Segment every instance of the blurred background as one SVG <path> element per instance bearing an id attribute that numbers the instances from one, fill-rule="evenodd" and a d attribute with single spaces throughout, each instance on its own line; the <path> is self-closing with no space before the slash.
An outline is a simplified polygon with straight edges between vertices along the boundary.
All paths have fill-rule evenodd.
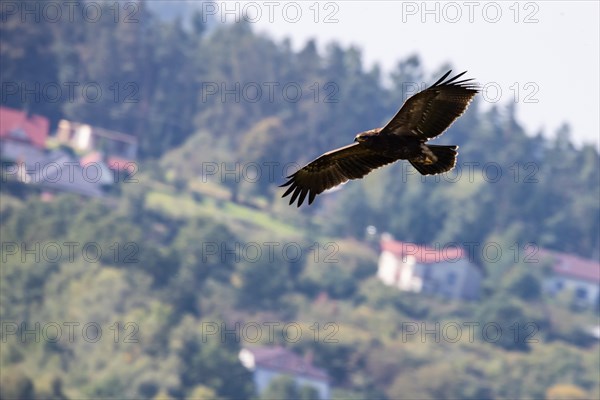
<path id="1" fill-rule="evenodd" d="M 51 1 L 0 2 L 0 158 L 1 164 L 0 399 L 330 399 L 600 399 L 600 260 L 599 49 L 598 2 L 353 2 Z M 430 85 L 450 69 L 476 79 L 483 89 L 468 109 L 435 144 L 459 144 L 458 166 L 450 173 L 424 178 L 402 161 L 317 197 L 312 206 L 290 207 L 279 186 L 289 174 L 326 151 L 350 143 L 358 132 L 385 125 L 407 98 Z"/>

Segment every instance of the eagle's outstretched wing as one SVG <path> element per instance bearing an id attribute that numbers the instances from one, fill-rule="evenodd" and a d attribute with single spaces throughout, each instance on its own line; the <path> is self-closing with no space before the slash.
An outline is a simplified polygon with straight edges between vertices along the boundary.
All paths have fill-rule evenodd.
<path id="1" fill-rule="evenodd" d="M 355 138 L 358 142 L 326 153 L 288 177 L 289 179 L 282 187 L 289 186 L 283 196 L 285 197 L 291 194 L 290 205 L 298 199 L 298 207 L 303 203 L 307 195 L 309 205 L 313 202 L 315 196 L 350 179 L 361 178 L 373 170 L 407 156 L 401 152 L 388 151 L 384 156 L 378 147 L 365 144 L 374 138 L 383 139 L 390 139 L 389 135 L 407 136 L 399 142 L 395 139 L 387 142 L 397 144 L 392 146 L 408 147 L 422 144 L 427 140 L 443 133 L 466 109 L 479 89 L 470 79 L 458 80 L 466 71 L 445 81 L 452 71 L 448 71 L 445 75 L 427 89 L 418 93 L 407 100 L 398 112 L 384 128 L 363 132 Z M 456 146 L 430 146 L 424 146 L 437 156 L 446 160 L 435 168 L 423 166 L 414 156 L 408 160 L 424 175 L 444 172 L 452 168 L 456 161 Z"/>
<path id="2" fill-rule="evenodd" d="M 373 170 L 382 166 L 396 161 L 396 159 L 380 155 L 357 142 L 326 153 L 316 159 L 293 174 L 288 176 L 289 180 L 279 187 L 290 186 L 281 197 L 285 197 L 291 193 L 290 206 L 298 197 L 298 207 L 302 204 L 308 194 L 308 204 L 311 204 L 316 196 L 326 190 L 349 180 L 361 178 Z"/>
<path id="3" fill-rule="evenodd" d="M 427 140 L 442 134 L 467 108 L 472 99 L 479 91 L 478 86 L 469 79 L 457 81 L 466 71 L 461 73 L 450 79 L 444 81 L 452 71 L 450 70 L 430 87 L 414 95 L 407 100 L 398 112 L 384 128 L 380 131 L 380 135 L 392 134 L 413 136 Z"/>

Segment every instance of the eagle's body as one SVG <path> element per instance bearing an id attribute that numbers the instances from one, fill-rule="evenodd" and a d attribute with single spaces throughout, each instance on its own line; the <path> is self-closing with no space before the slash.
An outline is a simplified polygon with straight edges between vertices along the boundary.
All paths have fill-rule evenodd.
<path id="1" fill-rule="evenodd" d="M 363 132 L 356 136 L 354 143 L 326 153 L 288 177 L 288 181 L 280 186 L 290 186 L 283 195 L 283 198 L 291 193 L 290 206 L 298 197 L 298 207 L 302 204 L 308 194 L 310 205 L 317 194 L 351 179 L 358 179 L 375 169 L 398 160 L 408 160 L 422 175 L 428 175 L 442 173 L 450 170 L 455 166 L 458 146 L 439 146 L 425 144 L 428 140 L 441 134 L 465 111 L 478 89 L 469 79 L 457 81 L 466 71 L 444 82 L 450 70 L 444 76 L 426 90 L 420 92 L 408 99 L 398 112 L 386 126 Z"/>
<path id="2" fill-rule="evenodd" d="M 383 156 L 385 156 L 397 159 L 402 159 L 406 160 L 411 158 L 418 157 L 422 150 L 421 141 L 417 141 L 410 137 L 402 135 L 378 135 L 382 128 L 378 128 L 358 134 L 354 141 L 360 143 Z"/>

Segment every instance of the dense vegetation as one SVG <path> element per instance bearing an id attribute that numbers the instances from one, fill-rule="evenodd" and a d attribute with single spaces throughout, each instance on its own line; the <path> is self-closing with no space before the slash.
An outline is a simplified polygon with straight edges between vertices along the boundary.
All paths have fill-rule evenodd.
<path id="1" fill-rule="evenodd" d="M 438 142 L 460 145 L 460 175 L 422 179 L 399 162 L 318 199 L 313 207 L 292 208 L 279 198 L 286 165 L 305 162 L 330 148 L 348 143 L 357 132 L 384 124 L 407 96 L 405 82 L 430 82 L 449 66 L 425 75 L 417 55 L 400 62 L 385 86 L 379 68 L 364 69 L 359 49 L 329 44 L 325 54 L 319 54 L 313 41 L 296 53 L 287 41 L 277 43 L 243 23 L 207 30 L 200 15 L 187 30 L 180 21 L 162 22 L 140 3 L 136 24 L 106 18 L 92 24 L 82 20 L 32 23 L 10 15 L 0 26 L 2 88 L 15 83 L 20 89 L 64 82 L 99 83 L 104 95 L 93 103 L 79 89 L 71 99 L 65 89 L 58 101 L 48 101 L 45 93 L 2 96 L 2 104 L 48 116 L 54 124 L 62 117 L 136 135 L 141 142 L 138 181 L 122 183 L 114 197 L 91 200 L 65 194 L 45 203 L 34 188 L 2 185 L 0 213 L 3 249 L 1 279 L 2 351 L 1 398 L 41 398 L 250 398 L 253 394 L 252 378 L 236 358 L 248 335 L 207 335 L 207 328 L 279 322 L 272 338 L 264 330 L 259 343 L 287 345 L 302 353 L 313 351 L 315 364 L 329 371 L 337 398 L 600 398 L 599 346 L 584 330 L 598 320 L 598 309 L 579 309 L 570 295 L 552 299 L 540 289 L 548 265 L 530 249 L 547 248 L 597 259 L 600 252 L 600 158 L 593 146 L 573 147 L 567 124 L 549 140 L 543 133 L 526 133 L 515 117 L 515 106 L 483 108 L 481 96 Z M 365 231 L 371 225 L 402 240 L 431 244 L 499 244 L 502 257 L 474 252 L 474 259 L 486 270 L 485 293 L 480 302 L 462 303 L 398 292 L 376 281 L 377 237 Z M 459 324 L 464 330 L 459 340 L 409 334 L 409 327 L 431 328 Z M 470 341 L 465 323 L 499 323 L 504 333 L 494 341 L 478 328 Z M 303 333 L 298 342 L 286 339 L 285 325 L 297 322 Z M 290 388 L 283 381 L 268 392 L 276 397 Z M 301 98 L 282 90 L 286 85 L 302 88 Z M 239 98 L 222 92 L 240 85 Z M 18 243 L 16 251 L 6 252 L 6 243 Z M 67 243 L 76 243 L 72 258 Z"/>

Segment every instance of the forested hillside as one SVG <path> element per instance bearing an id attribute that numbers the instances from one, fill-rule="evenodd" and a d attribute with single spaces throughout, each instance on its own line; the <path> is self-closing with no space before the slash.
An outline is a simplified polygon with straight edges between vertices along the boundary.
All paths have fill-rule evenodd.
<path id="1" fill-rule="evenodd" d="M 2 254 L 0 309 L 2 323 L 1 398 L 251 398 L 255 396 L 251 375 L 238 361 L 238 351 L 248 342 L 243 335 L 206 335 L 206 328 L 278 322 L 273 338 L 263 334 L 258 343 L 283 345 L 314 356 L 314 363 L 329 373 L 336 398 L 600 398 L 600 345 L 585 330 L 598 322 L 598 308 L 578 308 L 571 297 L 555 298 L 543 292 L 542 283 L 550 269 L 539 250 L 554 250 L 597 260 L 600 255 L 600 156 L 592 144 L 577 148 L 571 144 L 568 122 L 557 132 L 526 132 L 515 117 L 516 103 L 490 106 L 480 94 L 467 111 L 436 143 L 460 145 L 457 169 L 443 176 L 422 178 L 406 163 L 394 164 L 317 198 L 311 207 L 292 208 L 280 197 L 285 176 L 327 150 L 350 143 L 358 132 L 386 124 L 415 86 L 429 85 L 450 68 L 463 71 L 468 65 L 440 65 L 436 71 L 424 71 L 418 55 L 400 61 L 390 76 L 364 66 L 360 49 L 329 42 L 323 55 L 311 41 L 299 51 L 256 32 L 250 24 L 240 23 L 208 29 L 200 13 L 185 30 L 180 20 L 164 22 L 139 2 L 132 21 L 114 19 L 106 2 L 104 17 L 92 24 L 78 19 L 36 23 L 10 14 L 0 26 L 2 105 L 49 117 L 53 127 L 63 118 L 135 135 L 141 143 L 137 174 L 104 198 L 89 199 L 63 193 L 43 202 L 35 186 L 1 184 Z M 483 297 L 476 302 L 461 302 L 397 291 L 376 280 L 378 238 L 385 231 L 402 241 L 441 246 L 451 243 L 474 248 L 473 259 L 485 272 Z M 406 335 L 407 323 L 434 325 L 497 322 L 505 331 L 499 340 L 490 340 L 479 330 L 454 342 Z M 287 340 L 282 326 L 298 323 L 303 333 L 298 341 Z M 495 81 L 483 71 L 468 71 L 483 84 Z M 487 243 L 495 243 L 501 254 L 481 252 Z M 93 84 L 103 93 L 96 98 L 83 89 Z M 58 257 L 47 255 L 56 245 L 63 251 Z M 6 253 L 6 243 L 17 243 L 16 252 Z M 85 245 L 101 250 L 90 256 Z"/>

